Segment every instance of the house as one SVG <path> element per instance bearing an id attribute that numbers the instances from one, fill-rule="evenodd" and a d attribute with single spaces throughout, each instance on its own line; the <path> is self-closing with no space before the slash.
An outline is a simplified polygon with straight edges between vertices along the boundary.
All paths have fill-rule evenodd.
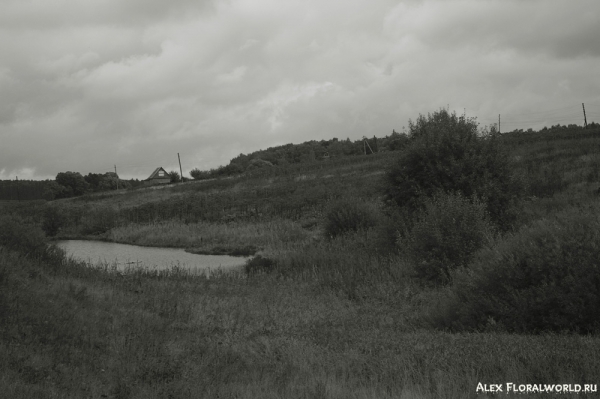
<path id="1" fill-rule="evenodd" d="M 145 181 L 146 184 L 154 185 L 155 184 L 165 184 L 170 183 L 171 179 L 170 175 L 162 167 L 158 167 Z"/>

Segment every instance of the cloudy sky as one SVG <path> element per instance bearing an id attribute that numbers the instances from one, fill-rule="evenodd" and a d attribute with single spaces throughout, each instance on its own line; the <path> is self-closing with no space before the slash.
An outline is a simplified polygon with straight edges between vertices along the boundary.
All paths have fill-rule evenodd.
<path id="1" fill-rule="evenodd" d="M 185 0 L 1 0 L 0 5 L 0 179 L 53 179 L 59 171 L 103 173 L 117 169 L 122 178 L 146 178 L 158 165 L 175 171 L 179 152 L 185 176 L 194 168 L 205 170 L 227 164 L 233 156 L 277 145 L 322 139 L 389 135 L 393 129 L 400 132 L 409 120 L 444 107 L 476 117 L 483 126 L 496 122 L 502 113 L 502 130 L 584 122 L 581 103 L 585 103 L 588 119 L 600 122 L 600 2 L 593 0 Z"/>

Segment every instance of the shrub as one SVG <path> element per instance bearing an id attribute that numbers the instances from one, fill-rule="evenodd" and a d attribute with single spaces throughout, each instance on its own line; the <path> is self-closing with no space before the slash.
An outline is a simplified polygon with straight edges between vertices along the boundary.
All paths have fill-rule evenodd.
<path id="1" fill-rule="evenodd" d="M 491 219 L 501 227 L 508 228 L 511 221 L 509 210 L 515 199 L 520 195 L 522 188 L 513 180 L 508 155 L 501 147 L 496 132 L 478 131 L 478 124 L 474 118 L 459 117 L 454 113 L 450 114 L 445 109 L 426 116 L 421 115 L 415 123 L 409 121 L 409 135 L 410 143 L 387 172 L 386 196 L 391 203 L 414 210 L 422 209 L 425 198 L 431 198 L 439 192 L 452 193 L 460 192 L 467 198 L 479 198 L 484 202 Z"/>
<path id="2" fill-rule="evenodd" d="M 325 227 L 325 234 L 332 238 L 345 233 L 373 227 L 377 224 L 377 220 L 376 211 L 369 204 L 352 200 L 343 199 L 335 202 L 330 207 L 326 214 Z"/>
<path id="3" fill-rule="evenodd" d="M 46 234 L 47 236 L 54 237 L 58 232 L 66 223 L 66 217 L 55 207 L 49 206 L 45 211 L 43 217 L 42 225 L 42 229 Z"/>
<path id="4" fill-rule="evenodd" d="M 398 239 L 398 243 L 404 253 L 413 264 L 416 275 L 424 281 L 436 283 L 448 283 L 450 279 L 450 272 L 462 266 L 466 266 L 475 252 L 483 246 L 493 235 L 493 229 L 488 219 L 484 205 L 477 200 L 472 203 L 466 198 L 459 194 L 447 195 L 443 194 L 426 201 L 424 210 L 420 212 L 409 234 Z"/>
<path id="5" fill-rule="evenodd" d="M 18 217 L 4 216 L 0 216 L 0 241 L 0 245 L 12 250 L 20 252 L 23 254 L 30 255 L 37 258 L 44 255 L 47 247 L 45 235 L 39 227 L 26 224 L 24 220 Z"/>
<path id="6" fill-rule="evenodd" d="M 458 272 L 455 277 L 456 283 L 446 301 L 448 306 L 433 319 L 437 326 L 457 330 L 483 330 L 492 326 L 512 332 L 525 333 L 536 333 L 544 331 L 570 331 L 588 333 L 600 331 L 600 222 L 599 209 L 586 210 L 570 209 L 559 214 L 551 220 L 538 221 L 501 241 L 496 246 L 482 250 L 471 265 L 469 271 Z"/>

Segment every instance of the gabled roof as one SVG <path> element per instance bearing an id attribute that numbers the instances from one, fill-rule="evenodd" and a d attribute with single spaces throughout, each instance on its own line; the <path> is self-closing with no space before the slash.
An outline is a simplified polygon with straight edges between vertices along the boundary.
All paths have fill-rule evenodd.
<path id="1" fill-rule="evenodd" d="M 154 171 L 146 180 L 157 179 L 170 179 L 168 172 L 161 167 L 156 168 Z M 162 171 L 164 172 L 164 176 L 159 176 L 159 172 Z"/>

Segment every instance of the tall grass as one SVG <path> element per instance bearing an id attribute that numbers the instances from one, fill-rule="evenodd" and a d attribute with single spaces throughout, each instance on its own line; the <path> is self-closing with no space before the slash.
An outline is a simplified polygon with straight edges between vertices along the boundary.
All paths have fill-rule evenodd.
<path id="1" fill-rule="evenodd" d="M 329 240 L 320 232 L 329 203 L 347 195 L 363 201 L 379 202 L 378 177 L 392 156 L 360 161 L 334 162 L 329 170 L 325 164 L 258 172 L 243 177 L 190 184 L 159 190 L 142 190 L 103 198 L 54 202 L 68 217 L 66 231 L 81 232 L 84 227 L 108 227 L 99 237 L 133 244 L 183 247 L 203 251 L 253 246 L 274 265 L 272 273 L 210 275 L 194 275 L 181 270 L 117 273 L 74 262 L 44 242 L 43 234 L 29 229 L 43 220 L 44 203 L 38 204 L 29 216 L 26 205 L 1 205 L 26 217 L 23 223 L 2 223 L 0 250 L 0 388 L 6 397 L 225 398 L 446 398 L 485 397 L 474 393 L 478 383 L 598 383 L 600 341 L 596 335 L 552 334 L 504 334 L 491 327 L 484 333 L 452 333 L 433 329 L 423 315 L 444 297 L 448 288 L 422 287 L 415 281 L 410 261 L 379 245 L 381 230 L 396 234 L 407 227 L 389 217 L 391 226 L 353 230 Z M 518 136 L 501 138 L 513 157 L 529 197 L 519 205 L 513 233 L 563 211 L 569 220 L 569 212 L 597 201 L 598 180 L 594 152 L 600 141 L 594 134 L 577 132 L 572 136 L 554 133 L 531 140 Z M 510 239 L 503 246 L 487 248 L 490 254 L 501 249 L 510 259 Z M 111 210 L 111 225 L 98 223 L 104 214 L 100 209 Z M 17 232 L 23 227 L 22 234 L 7 233 L 6 225 Z M 9 241 L 18 234 L 23 240 Z M 527 250 L 526 240 L 518 244 Z"/>
<path id="2" fill-rule="evenodd" d="M 190 252 L 196 253 L 233 252 L 237 249 L 241 249 L 250 247 L 260 250 L 267 248 L 281 248 L 294 243 L 303 242 L 311 237 L 311 233 L 303 229 L 297 224 L 288 220 L 273 220 L 266 222 L 251 223 L 245 222 L 237 222 L 222 224 L 203 222 L 186 224 L 176 221 L 142 225 L 132 224 L 110 230 L 106 235 L 106 239 L 117 242 L 148 246 L 180 247 L 185 248 Z"/>
<path id="3" fill-rule="evenodd" d="M 157 278 L 151 274 L 115 275 L 73 264 L 57 275 L 46 274 L 44 264 L 3 249 L 0 253 L 1 286 L 0 339 L 0 382 L 5 396 L 17 399 L 34 397 L 207 398 L 299 398 L 312 397 L 335 398 L 456 398 L 473 397 L 478 383 L 530 382 L 593 383 L 600 372 L 600 361 L 594 354 L 600 350 L 600 340 L 592 337 L 554 336 L 522 336 L 499 334 L 450 334 L 419 329 L 407 313 L 410 304 L 393 308 L 374 302 L 356 302 L 309 282 L 264 278 L 238 279 L 225 276 L 215 279 L 183 275 Z"/>

